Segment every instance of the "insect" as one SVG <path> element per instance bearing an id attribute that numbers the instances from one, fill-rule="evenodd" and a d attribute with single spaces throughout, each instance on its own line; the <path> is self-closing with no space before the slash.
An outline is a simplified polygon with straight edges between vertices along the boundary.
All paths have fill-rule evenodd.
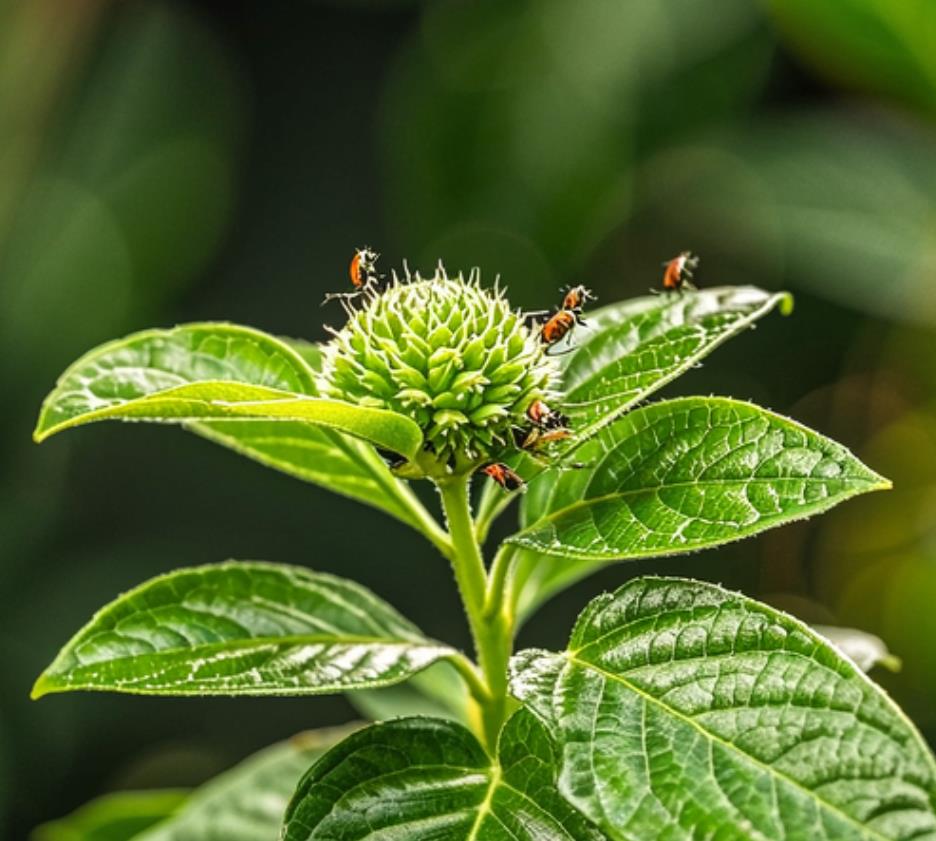
<path id="1" fill-rule="evenodd" d="M 336 299 L 341 300 L 344 307 L 350 313 L 350 306 L 347 302 L 371 290 L 379 292 L 383 290 L 384 278 L 376 271 L 376 264 L 380 255 L 367 246 L 356 250 L 351 260 L 349 268 L 349 277 L 355 292 L 330 293 L 325 296 L 323 304 Z"/>
<path id="2" fill-rule="evenodd" d="M 567 310 L 579 314 L 583 311 L 585 303 L 597 299 L 591 290 L 583 285 L 579 285 L 572 287 L 565 287 L 565 293 L 561 307 L 562 310 Z"/>
<path id="3" fill-rule="evenodd" d="M 545 429 L 534 427 L 530 429 L 514 429 L 514 440 L 517 447 L 533 455 L 538 450 L 544 446 L 571 438 L 573 433 L 566 428 Z"/>
<path id="4" fill-rule="evenodd" d="M 699 263 L 699 257 L 688 251 L 684 251 L 674 258 L 664 263 L 665 269 L 662 284 L 665 291 L 681 292 L 685 289 L 695 290 L 696 288 L 691 282 L 693 274 Z"/>
<path id="5" fill-rule="evenodd" d="M 547 348 L 559 342 L 577 325 L 582 325 L 586 323 L 582 316 L 585 303 L 590 300 L 595 300 L 593 293 L 586 287 L 582 285 L 567 287 L 563 299 L 561 306 L 540 325 L 540 339 Z M 528 318 L 534 318 L 548 314 L 541 311 L 527 314 Z"/>
<path id="6" fill-rule="evenodd" d="M 534 426 L 544 429 L 549 430 L 561 428 L 568 426 L 569 418 L 555 410 L 550 409 L 542 400 L 536 400 L 526 409 L 526 416 Z"/>
<path id="7" fill-rule="evenodd" d="M 506 465 L 501 463 L 492 463 L 481 468 L 481 472 L 490 478 L 507 491 L 513 491 L 524 488 L 525 484 L 522 478 L 514 471 Z"/>
<path id="8" fill-rule="evenodd" d="M 351 261 L 349 269 L 350 280 L 355 289 L 362 290 L 368 285 L 379 281 L 379 277 L 376 272 L 376 265 L 379 255 L 367 246 L 361 249 L 357 249 Z"/>
<path id="9" fill-rule="evenodd" d="M 584 323 L 579 312 L 563 309 L 553 314 L 540 328 L 540 337 L 544 345 L 548 347 L 554 345 L 563 339 L 576 325 Z"/>

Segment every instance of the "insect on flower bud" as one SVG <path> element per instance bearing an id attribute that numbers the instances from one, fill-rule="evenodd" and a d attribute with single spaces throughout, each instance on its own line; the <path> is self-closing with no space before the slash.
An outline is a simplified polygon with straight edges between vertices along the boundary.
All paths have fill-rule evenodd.
<path id="1" fill-rule="evenodd" d="M 525 414 L 534 401 L 550 401 L 558 375 L 555 361 L 545 354 L 537 332 L 526 325 L 523 313 L 513 309 L 500 290 L 481 288 L 479 275 L 448 277 L 441 263 L 434 278 L 394 278 L 383 293 L 371 296 L 325 347 L 320 386 L 321 394 L 361 405 L 392 410 L 413 419 L 424 432 L 425 450 L 416 463 L 403 466 L 401 474 L 440 476 L 474 469 L 512 445 L 512 428 L 530 423 Z"/>

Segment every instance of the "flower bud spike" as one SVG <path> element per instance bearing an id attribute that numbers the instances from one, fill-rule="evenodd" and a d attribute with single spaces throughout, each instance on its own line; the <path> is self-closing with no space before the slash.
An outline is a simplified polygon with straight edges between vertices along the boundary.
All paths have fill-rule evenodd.
<path id="1" fill-rule="evenodd" d="M 423 452 L 397 472 L 408 477 L 428 476 L 438 478 L 457 473 L 469 473 L 502 457 L 512 446 L 511 428 L 529 423 L 526 412 L 533 400 L 553 401 L 559 377 L 557 364 L 549 357 L 537 331 L 526 325 L 522 312 L 512 309 L 500 288 L 482 288 L 480 270 L 449 275 L 440 260 L 431 279 L 425 279 L 405 266 L 381 292 L 362 298 L 359 310 L 325 347 L 319 383 L 320 394 L 360 405 L 372 405 L 378 400 L 385 408 L 411 418 L 421 427 L 426 444 Z"/>

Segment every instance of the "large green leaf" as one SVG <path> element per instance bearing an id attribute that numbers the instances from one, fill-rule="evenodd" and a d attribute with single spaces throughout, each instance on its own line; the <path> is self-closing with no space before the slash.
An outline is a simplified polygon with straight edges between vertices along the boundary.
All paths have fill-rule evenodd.
<path id="1" fill-rule="evenodd" d="M 158 790 L 154 791 L 121 791 L 101 796 L 81 807 L 66 817 L 43 824 L 35 829 L 31 836 L 31 841 L 130 841 L 137 838 L 148 828 L 163 821 L 179 811 L 189 795 L 187 790 Z"/>
<path id="2" fill-rule="evenodd" d="M 604 837 L 567 804 L 554 787 L 554 755 L 544 727 L 523 709 L 512 717 L 501 734 L 497 762 L 488 757 L 473 735 L 453 721 L 415 717 L 373 725 L 353 735 L 327 753 L 302 779 L 286 812 L 283 841 L 310 841 L 315 838 L 339 841 L 368 838 L 446 841 L 564 841 L 600 841 Z"/>
<path id="3" fill-rule="evenodd" d="M 673 554 L 707 548 L 755 534 L 773 526 L 819 513 L 856 494 L 889 487 L 890 483 L 865 467 L 847 449 L 792 421 L 747 403 L 723 398 L 683 398 L 637 409 L 579 449 L 577 457 L 589 466 L 579 470 L 551 471 L 531 481 L 521 514 L 526 519 L 538 512 L 538 520 L 521 519 L 522 530 L 506 540 L 521 549 L 515 563 L 513 598 L 521 616 L 528 613 L 549 596 L 585 576 L 607 561 Z"/>
<path id="4" fill-rule="evenodd" d="M 725 398 L 689 397 L 658 403 L 634 411 L 578 451 L 587 468 L 565 471 L 542 491 L 535 480 L 529 492 L 542 516 L 508 539 L 510 543 L 547 554 L 583 561 L 625 559 L 692 551 L 743 538 L 779 524 L 819 513 L 858 493 L 889 487 L 888 482 L 864 466 L 844 447 L 788 419 L 748 403 Z"/>
<path id="5" fill-rule="evenodd" d="M 266 334 L 239 326 L 209 323 L 142 332 L 92 350 L 66 371 L 44 403 L 34 435 L 38 442 L 66 428 L 105 419 L 184 423 L 222 419 L 248 419 L 303 422 L 352 435 L 411 458 L 420 450 L 422 435 L 416 423 L 396 413 L 315 397 L 313 373 L 301 356 L 284 343 Z"/>
<path id="6" fill-rule="evenodd" d="M 586 440 L 654 392 L 692 367 L 728 339 L 751 325 L 779 305 L 784 313 L 789 311 L 791 300 L 785 293 L 769 293 L 753 287 L 722 287 L 687 293 L 681 296 L 659 295 L 635 299 L 601 309 L 589 318 L 592 326 L 577 333 L 573 343 L 582 342 L 574 352 L 567 355 L 563 373 L 563 401 L 574 420 L 575 440 Z"/>
<path id="7" fill-rule="evenodd" d="M 512 690 L 551 731 L 561 763 L 558 784 L 562 794 L 613 838 L 640 841 L 650 838 L 683 839 L 854 839 L 906 841 L 936 838 L 936 762 L 919 735 L 891 700 L 848 660 L 805 625 L 762 604 L 712 585 L 677 579 L 641 579 L 594 600 L 579 617 L 567 651 L 558 654 L 534 650 L 519 653 L 512 661 Z"/>
<path id="8" fill-rule="evenodd" d="M 723 287 L 676 295 L 647 296 L 607 306 L 588 315 L 588 326 L 576 332 L 572 344 L 574 351 L 557 357 L 563 363 L 563 410 L 570 415 L 575 435 L 571 449 L 584 442 L 656 391 L 688 370 L 719 346 L 779 306 L 782 312 L 788 313 L 792 302 L 786 293 L 771 293 L 752 287 Z M 540 499 L 562 475 L 556 470 L 543 471 L 533 466 L 532 472 L 541 474 L 536 483 L 537 493 L 525 496 L 522 505 L 521 519 L 528 523 L 541 516 Z M 484 486 L 479 507 L 481 522 L 487 525 L 510 501 L 493 482 Z"/>
<path id="9" fill-rule="evenodd" d="M 106 606 L 65 647 L 36 683 L 32 696 L 72 690 L 105 690 L 141 694 L 176 695 L 248 695 L 317 694 L 390 685 L 406 679 L 437 660 L 457 656 L 453 649 L 428 639 L 387 604 L 353 582 L 295 567 L 254 562 L 230 562 L 178 571 L 152 579 Z"/>
<path id="10" fill-rule="evenodd" d="M 137 837 L 133 841 L 273 841 L 277 836 L 286 807 L 297 783 L 310 764 L 355 728 L 349 727 L 304 733 L 258 753 L 198 789 L 177 815 Z"/>

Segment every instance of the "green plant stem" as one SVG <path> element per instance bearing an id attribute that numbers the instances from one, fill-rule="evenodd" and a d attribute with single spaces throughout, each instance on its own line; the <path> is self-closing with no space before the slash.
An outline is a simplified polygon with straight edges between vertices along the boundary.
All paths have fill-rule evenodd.
<path id="1" fill-rule="evenodd" d="M 487 697 L 479 700 L 482 716 L 484 737 L 488 750 L 493 754 L 496 749 L 497 736 L 506 717 L 508 706 L 507 666 L 512 646 L 512 624 L 504 611 L 489 613 L 486 609 L 488 598 L 488 580 L 479 545 L 476 538 L 469 498 L 470 475 L 460 475 L 438 482 L 454 554 L 452 565 L 471 631 L 483 680 L 487 690 Z"/>
<path id="2" fill-rule="evenodd" d="M 449 536 L 422 504 L 410 487 L 391 473 L 371 446 L 364 446 L 357 448 L 361 458 L 370 462 L 374 478 L 389 496 L 397 500 L 413 519 L 411 524 L 420 530 L 424 535 L 447 559 L 451 560 L 454 552 Z"/>
<path id="3" fill-rule="evenodd" d="M 500 547 L 492 563 L 491 570 L 488 580 L 484 611 L 485 617 L 493 617 L 503 612 L 507 612 L 509 623 L 513 625 L 512 611 L 510 607 L 513 601 L 510 589 L 511 583 L 509 575 L 517 550 L 516 546 L 505 544 Z"/>

